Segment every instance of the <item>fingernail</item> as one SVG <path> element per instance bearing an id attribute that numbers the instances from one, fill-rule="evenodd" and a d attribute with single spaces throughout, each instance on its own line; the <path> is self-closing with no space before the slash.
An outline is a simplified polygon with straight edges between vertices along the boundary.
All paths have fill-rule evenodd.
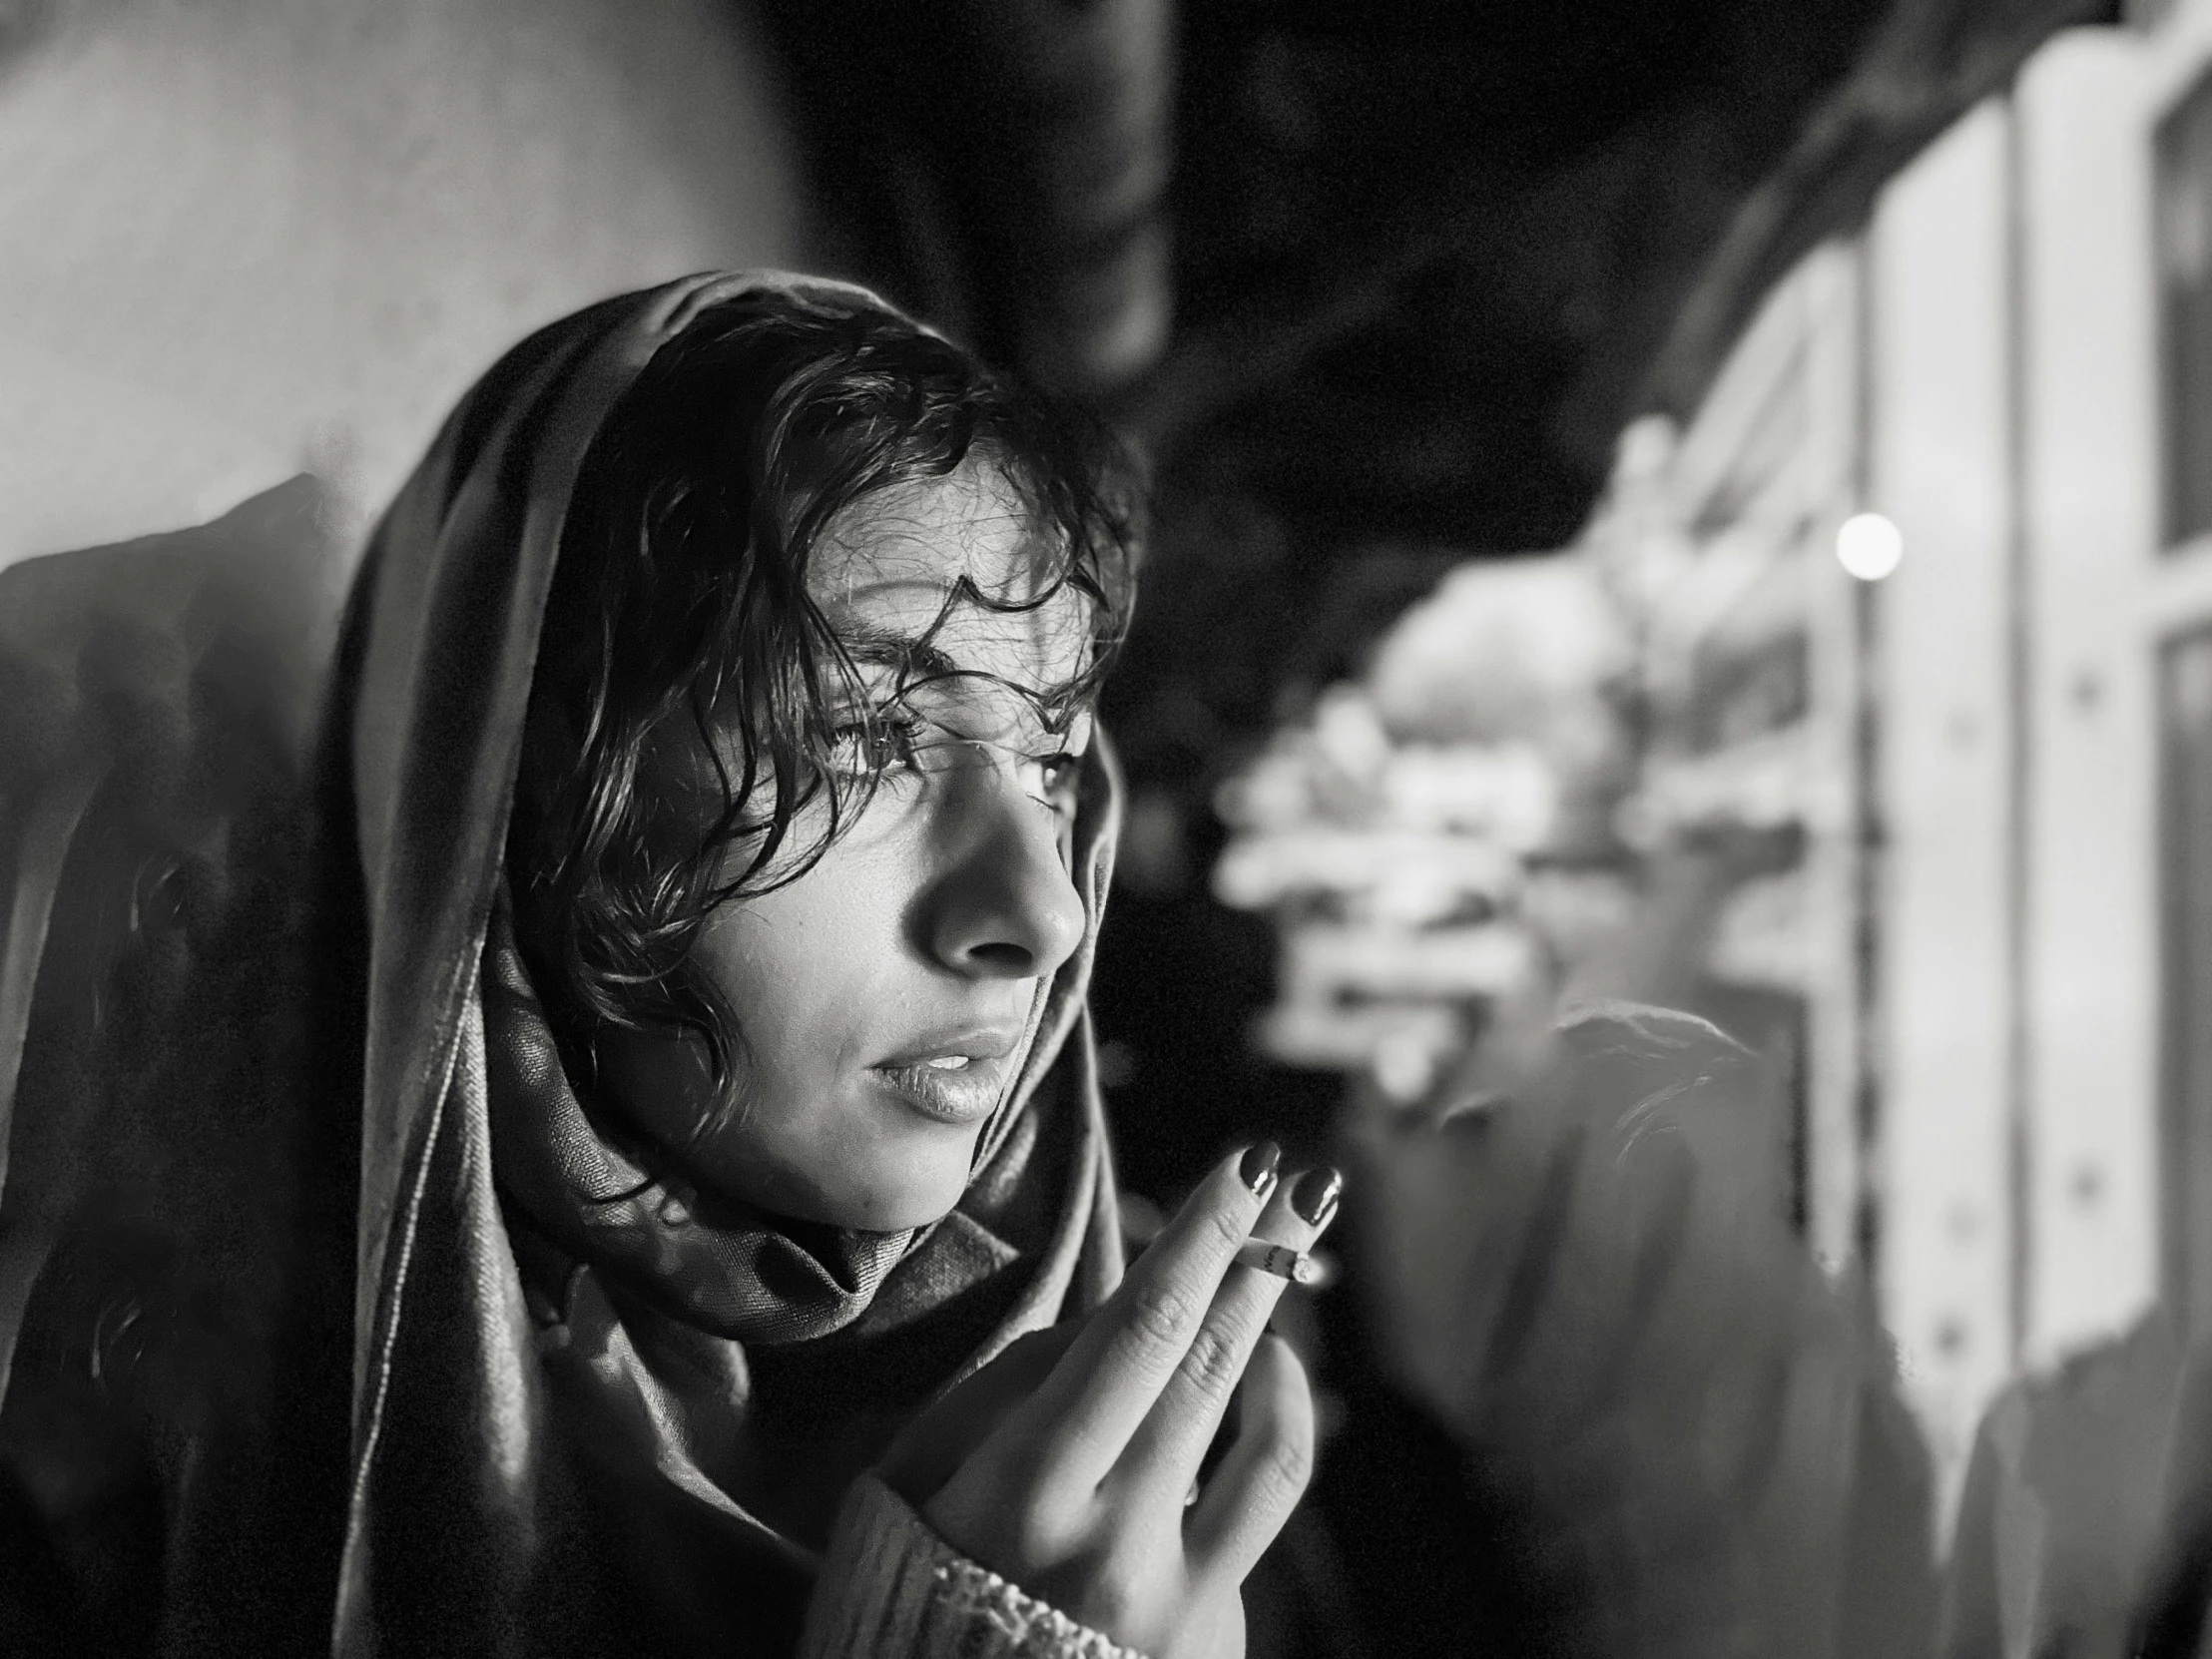
<path id="1" fill-rule="evenodd" d="M 1244 1182 L 1256 1194 L 1265 1193 L 1275 1182 L 1282 1154 L 1280 1145 L 1270 1140 L 1255 1145 L 1244 1154 L 1240 1164 L 1239 1173 Z"/>
<path id="2" fill-rule="evenodd" d="M 1294 1211 L 1310 1225 L 1320 1225 L 1335 1208 L 1343 1185 L 1343 1176 L 1336 1168 L 1324 1166 L 1306 1171 L 1298 1179 L 1293 1187 L 1291 1201 Z"/>

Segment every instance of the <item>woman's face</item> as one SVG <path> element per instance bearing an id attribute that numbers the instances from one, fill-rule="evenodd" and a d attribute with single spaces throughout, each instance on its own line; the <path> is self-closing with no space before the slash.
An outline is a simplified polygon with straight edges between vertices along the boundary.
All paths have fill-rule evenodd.
<path id="1" fill-rule="evenodd" d="M 1010 613 L 948 600 L 962 576 L 997 601 L 1031 598 L 1040 563 L 1030 522 L 1000 480 L 971 466 L 943 479 L 874 497 L 833 522 L 813 560 L 809 589 L 878 697 L 935 674 L 909 701 L 929 722 L 913 734 L 915 761 L 893 763 L 863 810 L 809 872 L 779 889 L 723 906 L 697 947 L 741 1027 L 736 1110 L 716 1119 L 716 1096 L 697 1040 L 632 1034 L 602 1047 L 603 1072 L 642 1129 L 683 1154 L 700 1182 L 777 1213 L 871 1232 L 916 1228 L 949 1212 L 966 1186 L 977 1137 L 1023 1061 L 1039 993 L 1080 942 L 1087 918 L 1066 863 L 1074 759 L 1088 742 L 1088 720 L 1055 737 L 1006 683 L 1043 692 L 1080 674 L 1089 649 L 1087 600 L 1065 588 L 1035 610 Z M 803 844 L 816 825 L 803 819 L 792 837 Z M 923 642 L 943 659 L 910 660 Z"/>

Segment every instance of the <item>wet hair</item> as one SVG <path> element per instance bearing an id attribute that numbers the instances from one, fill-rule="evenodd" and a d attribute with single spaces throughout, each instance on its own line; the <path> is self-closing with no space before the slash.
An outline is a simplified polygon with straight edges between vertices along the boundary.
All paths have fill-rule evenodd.
<path id="1" fill-rule="evenodd" d="M 565 525 L 541 640 L 506 855 L 519 942 L 570 1059 L 589 1063 L 591 1038 L 604 1025 L 700 1036 L 728 1105 L 739 1042 L 736 1013 L 693 961 L 693 946 L 718 905 L 797 880 L 857 817 L 892 758 L 884 715 L 921 677 L 907 670 L 889 696 L 863 686 L 857 664 L 807 591 L 811 559 L 831 521 L 874 497 L 979 468 L 1022 510 L 1040 568 L 1018 601 L 983 594 L 963 576 L 938 619 L 962 605 L 1030 611 L 1072 588 L 1088 602 L 1089 650 L 1079 675 L 1063 685 L 1017 688 L 1049 730 L 1061 730 L 1090 704 L 1122 638 L 1133 596 L 1136 536 L 1130 468 L 1102 426 L 990 369 L 962 349 L 850 291 L 811 288 L 751 291 L 705 308 L 641 371 L 587 451 Z"/>

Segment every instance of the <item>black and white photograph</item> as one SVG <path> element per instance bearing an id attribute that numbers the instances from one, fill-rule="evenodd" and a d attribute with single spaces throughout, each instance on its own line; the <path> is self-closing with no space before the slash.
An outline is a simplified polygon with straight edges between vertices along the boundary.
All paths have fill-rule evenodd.
<path id="1" fill-rule="evenodd" d="M 2212 1652 L 2212 0 L 0 0 L 0 1659 L 2201 1659 Z"/>

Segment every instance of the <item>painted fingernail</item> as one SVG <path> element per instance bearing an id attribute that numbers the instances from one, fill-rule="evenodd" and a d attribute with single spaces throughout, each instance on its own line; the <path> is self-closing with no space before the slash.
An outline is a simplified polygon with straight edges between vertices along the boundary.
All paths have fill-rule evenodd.
<path id="1" fill-rule="evenodd" d="M 1280 1145 L 1270 1140 L 1255 1145 L 1246 1152 L 1241 1161 L 1239 1172 L 1242 1179 L 1255 1194 L 1265 1193 L 1275 1182 L 1282 1154 Z"/>
<path id="2" fill-rule="evenodd" d="M 1304 1172 L 1293 1185 L 1291 1201 L 1294 1211 L 1310 1225 L 1320 1225 L 1336 1207 L 1343 1184 L 1343 1176 L 1336 1168 L 1324 1166 Z"/>

